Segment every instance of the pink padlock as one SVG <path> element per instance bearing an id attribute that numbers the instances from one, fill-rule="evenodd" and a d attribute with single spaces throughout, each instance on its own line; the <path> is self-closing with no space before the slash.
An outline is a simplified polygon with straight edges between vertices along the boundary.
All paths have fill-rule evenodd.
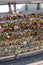
<path id="1" fill-rule="evenodd" d="M 41 39 L 43 39 L 43 35 L 42 34 Z"/>
<path id="2" fill-rule="evenodd" d="M 0 32 L 2 32 L 2 29 L 0 29 Z"/>

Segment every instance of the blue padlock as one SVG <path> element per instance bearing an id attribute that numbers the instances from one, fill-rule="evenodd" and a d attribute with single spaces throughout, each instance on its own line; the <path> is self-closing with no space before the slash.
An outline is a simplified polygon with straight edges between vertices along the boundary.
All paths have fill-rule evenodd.
<path id="1" fill-rule="evenodd" d="M 30 47 L 30 43 L 27 43 L 26 46 L 29 47 Z"/>
<path id="2" fill-rule="evenodd" d="M 0 38 L 2 38 L 3 34 L 1 32 L 0 34 Z"/>

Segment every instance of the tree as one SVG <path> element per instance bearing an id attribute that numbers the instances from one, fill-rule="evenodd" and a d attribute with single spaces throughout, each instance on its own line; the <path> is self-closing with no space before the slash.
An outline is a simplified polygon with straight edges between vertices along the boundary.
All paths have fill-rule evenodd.
<path id="1" fill-rule="evenodd" d="M 26 10 L 28 10 L 28 4 L 26 2 L 25 9 Z"/>
<path id="2" fill-rule="evenodd" d="M 37 10 L 40 10 L 40 3 L 37 3 Z"/>

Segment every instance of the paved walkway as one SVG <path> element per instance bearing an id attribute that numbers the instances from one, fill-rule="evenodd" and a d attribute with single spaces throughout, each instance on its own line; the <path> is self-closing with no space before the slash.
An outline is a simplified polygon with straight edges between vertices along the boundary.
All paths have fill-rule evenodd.
<path id="1" fill-rule="evenodd" d="M 39 61 L 33 63 L 27 64 L 25 65 L 43 65 L 43 60 Z"/>
<path id="2" fill-rule="evenodd" d="M 18 60 L 14 60 L 1 63 L 0 64 L 1 65 L 43 65 L 43 54 L 39 54 L 41 55 L 37 55 L 30 57 L 26 57 Z"/>

